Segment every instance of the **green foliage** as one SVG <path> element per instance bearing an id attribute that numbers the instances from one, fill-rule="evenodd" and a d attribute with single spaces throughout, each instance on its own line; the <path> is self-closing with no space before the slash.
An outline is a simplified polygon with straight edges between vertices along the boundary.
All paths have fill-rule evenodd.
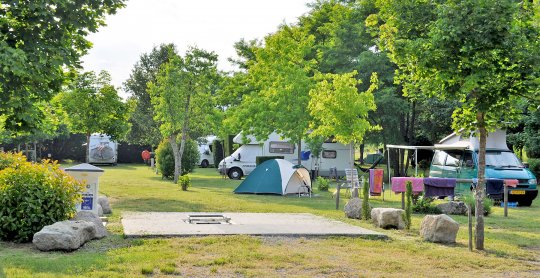
<path id="1" fill-rule="evenodd" d="M 219 163 L 224 159 L 224 153 L 222 141 L 217 139 L 212 142 L 213 149 L 212 156 L 213 154 L 214 163 L 214 167 L 217 168 L 219 167 Z"/>
<path id="2" fill-rule="evenodd" d="M 540 159 L 536 158 L 528 158 L 529 168 L 537 178 L 540 178 Z"/>
<path id="3" fill-rule="evenodd" d="M 164 139 L 159 145 L 156 151 L 156 160 L 158 169 L 162 176 L 163 177 L 169 179 L 174 179 L 174 173 L 175 161 L 174 159 L 173 150 L 169 141 Z M 191 139 L 186 142 L 186 147 L 184 153 L 182 157 L 182 167 L 181 172 L 183 176 L 193 171 L 199 161 L 200 157 L 198 150 L 197 143 Z"/>
<path id="4" fill-rule="evenodd" d="M 412 189 L 412 182 L 407 180 L 406 185 L 406 191 L 405 198 L 406 196 L 405 205 L 405 221 L 406 229 L 410 229 L 412 221 L 412 213 L 413 209 L 412 202 L 412 194 L 413 196 Z"/>
<path id="5" fill-rule="evenodd" d="M 178 182 L 180 185 L 183 191 L 187 191 L 188 188 L 191 187 L 191 181 L 188 175 L 183 175 L 179 177 L 179 181 Z"/>
<path id="6" fill-rule="evenodd" d="M 117 91 L 111 83 L 111 77 L 107 72 L 103 71 L 98 75 L 92 72 L 86 72 L 79 75 L 70 85 L 68 90 L 58 95 L 56 99 L 62 106 L 68 116 L 67 118 L 71 131 L 75 133 L 82 133 L 88 136 L 92 133 L 100 133 L 109 135 L 114 139 L 122 138 L 129 130 L 127 122 L 129 114 L 129 106 L 123 102 Z"/>
<path id="7" fill-rule="evenodd" d="M 527 152 L 527 156 L 530 158 L 540 158 L 540 110 L 536 109 L 533 113 L 526 117 L 525 122 L 525 130 L 524 141 L 525 148 Z"/>
<path id="8" fill-rule="evenodd" d="M 474 216 L 475 213 L 476 203 L 475 197 L 471 194 L 464 194 L 462 198 L 464 203 L 466 203 L 470 208 L 471 206 L 471 212 Z M 494 204 L 493 200 L 488 198 L 484 198 L 483 201 L 482 205 L 483 203 L 484 216 L 487 216 L 491 214 L 493 205 Z"/>
<path id="9" fill-rule="evenodd" d="M 346 144 L 353 142 L 362 142 L 365 133 L 373 128 L 368 120 L 368 112 L 376 109 L 372 92 L 376 89 L 377 78 L 375 73 L 372 80 L 372 85 L 366 92 L 358 93 L 356 86 L 359 82 L 354 78 L 356 72 L 346 74 L 320 74 L 316 76 L 317 84 L 309 93 L 310 96 L 309 105 L 310 112 L 314 120 L 311 124 L 313 131 L 309 136 L 319 136 L 326 137 L 335 136 L 336 141 Z"/>
<path id="10" fill-rule="evenodd" d="M 45 161 L 40 164 L 28 163 L 22 154 L 11 154 L 1 153 L 0 158 L 0 164 L 2 168 L 0 172 L 0 224 L 0 240 L 23 242 L 31 240 L 33 235 L 47 225 L 70 218 L 74 215 L 76 204 L 81 201 L 81 192 L 83 185 L 67 174 L 54 162 Z"/>
<path id="11" fill-rule="evenodd" d="M 277 159 L 284 159 L 284 156 L 256 156 L 256 165 L 259 165 L 268 160 Z"/>
<path id="12" fill-rule="evenodd" d="M 362 196 L 363 200 L 362 205 L 362 219 L 367 220 L 371 218 L 371 208 L 369 202 L 369 186 L 368 179 L 365 179 L 363 184 L 362 187 Z"/>
<path id="13" fill-rule="evenodd" d="M 45 117 L 46 113 L 40 107 L 41 103 L 49 101 L 54 95 L 60 91 L 64 81 L 71 77 L 66 72 L 80 67 L 80 57 L 86 54 L 92 44 L 85 38 L 91 33 L 95 33 L 99 27 L 104 25 L 106 15 L 113 14 L 120 8 L 124 6 L 124 0 L 101 0 L 75 1 L 61 0 L 52 2 L 34 1 L 9 0 L 0 2 L 0 114 L 6 117 L 5 128 L 11 132 L 40 130 L 39 125 Z"/>
<path id="14" fill-rule="evenodd" d="M 417 200 L 412 207 L 412 211 L 415 213 L 426 214 L 440 214 L 441 212 L 433 203 L 434 199 L 429 197 L 427 197 L 420 195 Z"/>
<path id="15" fill-rule="evenodd" d="M 316 181 L 317 185 L 319 191 L 323 192 L 323 191 L 325 192 L 329 190 L 329 180 L 323 177 L 317 177 Z"/>

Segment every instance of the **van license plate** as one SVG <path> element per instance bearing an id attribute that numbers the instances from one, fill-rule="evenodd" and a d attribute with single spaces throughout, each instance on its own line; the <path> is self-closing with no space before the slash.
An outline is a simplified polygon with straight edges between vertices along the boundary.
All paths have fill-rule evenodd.
<path id="1" fill-rule="evenodd" d="M 525 190 L 512 190 L 510 193 L 510 194 L 515 195 L 525 195 Z"/>

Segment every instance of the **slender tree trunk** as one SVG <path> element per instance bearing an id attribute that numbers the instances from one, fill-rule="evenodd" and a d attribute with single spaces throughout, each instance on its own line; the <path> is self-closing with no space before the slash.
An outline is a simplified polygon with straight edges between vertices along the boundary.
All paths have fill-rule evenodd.
<path id="1" fill-rule="evenodd" d="M 181 159 L 179 155 L 178 145 L 176 141 L 177 135 L 176 133 L 169 135 L 169 141 L 171 145 L 173 153 L 174 161 L 174 183 L 177 184 L 180 172 L 181 163 Z"/>
<path id="2" fill-rule="evenodd" d="M 176 153 L 178 157 L 175 161 L 175 181 L 174 179 L 175 184 L 176 184 L 180 175 L 182 175 L 181 171 L 182 169 L 182 159 L 185 147 L 185 145 L 187 138 L 189 124 L 190 106 L 191 94 L 188 94 L 186 102 L 184 109 L 185 117 L 184 122 L 182 128 L 182 137 L 180 146 L 179 151 L 177 147 L 177 151 Z"/>
<path id="3" fill-rule="evenodd" d="M 87 141 L 86 148 L 86 163 L 89 163 L 90 149 L 90 138 L 91 134 L 89 133 L 87 133 L 86 136 Z"/>
<path id="4" fill-rule="evenodd" d="M 297 144 L 298 146 L 298 165 L 302 165 L 301 154 L 301 148 L 302 146 L 301 139 L 299 139 Z"/>
<path id="5" fill-rule="evenodd" d="M 361 143 L 359 148 L 360 152 L 360 158 L 359 158 L 361 166 L 363 163 L 364 165 L 364 152 L 365 144 L 363 143 L 362 144 Z"/>
<path id="6" fill-rule="evenodd" d="M 485 125 L 484 116 L 480 111 L 477 115 L 477 120 L 479 128 L 480 138 L 480 145 L 478 161 L 478 183 L 476 187 L 475 196 L 476 201 L 475 216 L 476 223 L 475 226 L 475 232 L 476 250 L 484 250 L 484 214 L 483 203 L 485 183 L 486 148 L 487 132 Z"/>

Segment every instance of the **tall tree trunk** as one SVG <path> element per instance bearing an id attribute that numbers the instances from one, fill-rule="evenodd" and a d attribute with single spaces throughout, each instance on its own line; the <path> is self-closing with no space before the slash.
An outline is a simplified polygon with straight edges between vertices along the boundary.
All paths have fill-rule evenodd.
<path id="1" fill-rule="evenodd" d="M 174 161 L 174 183 L 177 184 L 180 173 L 181 162 L 181 158 L 179 154 L 179 150 L 178 145 L 176 141 L 177 135 L 176 133 L 169 135 L 169 142 L 170 142 L 173 153 Z"/>
<path id="2" fill-rule="evenodd" d="M 364 152 L 365 144 L 363 143 L 359 145 L 361 146 L 359 148 L 360 152 L 360 156 L 359 160 L 361 161 L 359 161 L 361 165 L 364 164 Z"/>
<path id="3" fill-rule="evenodd" d="M 178 157 L 175 161 L 175 176 L 174 183 L 176 184 L 181 173 L 182 159 L 184 151 L 187 138 L 189 124 L 190 106 L 191 94 L 188 94 L 186 102 L 184 109 L 185 117 L 184 122 L 182 128 L 182 137 L 180 146 L 179 151 L 177 147 L 177 152 L 176 152 Z"/>
<path id="4" fill-rule="evenodd" d="M 302 145 L 301 140 L 302 139 L 298 140 L 297 144 L 298 146 L 298 165 L 302 165 L 301 154 L 301 149 Z"/>
<path id="5" fill-rule="evenodd" d="M 485 125 L 484 113 L 478 112 L 476 116 L 479 128 L 480 138 L 480 145 L 478 161 L 478 183 L 476 187 L 475 194 L 476 203 L 475 214 L 475 219 L 476 221 L 475 228 L 476 250 L 484 250 L 484 215 L 483 203 L 485 183 L 486 147 L 487 135 L 487 131 Z"/>
<path id="6" fill-rule="evenodd" d="M 416 103 L 414 100 L 412 103 L 412 108 L 410 121 L 408 131 L 408 143 L 411 145 L 414 139 L 415 122 L 416 116 Z"/>
<path id="7" fill-rule="evenodd" d="M 86 136 L 87 141 L 86 148 L 86 163 L 89 163 L 90 149 L 90 138 L 91 134 L 89 133 L 87 133 Z"/>

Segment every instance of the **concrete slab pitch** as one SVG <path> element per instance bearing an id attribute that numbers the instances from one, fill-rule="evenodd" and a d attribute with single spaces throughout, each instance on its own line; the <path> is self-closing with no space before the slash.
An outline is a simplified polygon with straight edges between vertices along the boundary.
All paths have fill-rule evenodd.
<path id="1" fill-rule="evenodd" d="M 176 237 L 222 235 L 243 235 L 268 236 L 314 237 L 337 236 L 360 237 L 382 239 L 388 238 L 384 234 L 338 221 L 332 220 L 306 213 L 211 213 L 189 212 L 125 212 L 122 216 L 122 222 L 125 236 L 130 237 Z M 202 214 L 221 214 L 231 219 L 229 224 L 190 224 L 187 220 L 190 215 L 200 215 Z"/>

